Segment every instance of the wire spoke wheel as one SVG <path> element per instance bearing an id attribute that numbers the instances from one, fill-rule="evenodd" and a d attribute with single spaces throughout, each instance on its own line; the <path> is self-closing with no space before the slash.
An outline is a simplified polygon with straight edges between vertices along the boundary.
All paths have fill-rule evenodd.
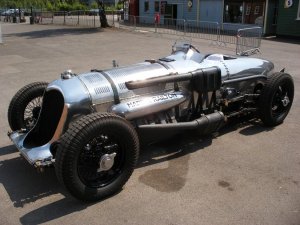
<path id="1" fill-rule="evenodd" d="M 40 96 L 36 98 L 29 102 L 24 111 L 24 119 L 26 129 L 31 129 L 36 123 L 41 109 L 42 103 L 42 97 Z"/>
<path id="2" fill-rule="evenodd" d="M 42 105 L 43 97 L 44 92 L 48 84 L 49 83 L 43 82 L 37 82 L 26 85 L 18 91 L 12 99 L 9 106 L 8 113 L 8 121 L 10 126 L 13 131 L 22 129 L 31 130 L 37 122 Z"/>

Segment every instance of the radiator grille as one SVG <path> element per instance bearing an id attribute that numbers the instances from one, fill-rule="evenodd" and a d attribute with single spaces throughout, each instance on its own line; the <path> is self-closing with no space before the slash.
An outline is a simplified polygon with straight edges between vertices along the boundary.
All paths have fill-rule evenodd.
<path id="1" fill-rule="evenodd" d="M 105 87 L 97 87 L 94 89 L 96 94 L 98 95 L 106 93 L 109 93 L 110 91 L 109 87 L 107 86 L 103 86 Z"/>
<path id="2" fill-rule="evenodd" d="M 103 79 L 102 75 L 101 75 L 98 73 L 89 73 L 91 74 L 84 75 L 84 78 L 90 83 L 98 83 L 102 81 Z"/>

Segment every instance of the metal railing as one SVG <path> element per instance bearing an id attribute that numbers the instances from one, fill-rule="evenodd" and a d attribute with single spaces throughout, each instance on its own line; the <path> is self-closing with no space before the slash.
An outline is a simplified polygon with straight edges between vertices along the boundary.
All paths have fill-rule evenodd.
<path id="1" fill-rule="evenodd" d="M 187 20 L 186 23 L 186 33 L 192 37 L 197 38 L 209 40 L 216 41 L 218 40 L 219 32 L 219 24 L 218 22 L 200 21 L 191 20 Z"/>
<path id="2" fill-rule="evenodd" d="M 101 25 L 99 15 L 99 14 L 94 11 L 59 11 L 42 11 L 40 12 L 35 12 L 33 13 L 34 21 L 35 23 L 42 24 L 51 24 L 60 25 L 75 26 L 90 27 L 94 28 L 102 26 Z M 115 21 L 119 20 L 119 15 L 116 13 L 112 11 L 107 11 L 106 14 L 107 19 L 108 23 L 110 26 L 114 26 Z"/>
<path id="3" fill-rule="evenodd" d="M 10 15 L 2 16 L 1 14 L 0 19 L 0 21 L 3 22 L 18 23 L 23 22 L 22 19 L 23 21 L 25 17 L 21 17 L 21 20 L 18 14 L 16 15 Z"/>
<path id="4" fill-rule="evenodd" d="M 195 38 L 210 40 L 218 45 L 223 45 L 232 44 L 236 46 L 236 53 L 242 55 L 254 53 L 258 51 L 260 47 L 262 35 L 262 28 L 257 26 L 250 25 L 244 24 L 237 24 L 223 23 L 221 24 L 217 22 L 203 21 L 172 19 L 168 19 L 164 18 L 159 21 L 155 21 L 153 17 L 129 16 L 127 20 L 123 20 L 119 22 L 119 27 L 141 32 L 152 32 L 162 34 L 167 34 Z"/>
<path id="5" fill-rule="evenodd" d="M 236 38 L 237 38 L 236 45 L 236 54 L 239 55 L 250 55 L 259 52 L 260 46 L 261 46 L 262 28 L 260 27 L 252 27 L 250 28 L 246 28 L 240 29 L 238 30 Z"/>
<path id="6" fill-rule="evenodd" d="M 25 14 L 23 10 L 19 9 L 14 9 L 2 8 L 0 11 L 0 22 L 20 23 L 24 23 L 26 21 L 25 18 Z"/>
<path id="7" fill-rule="evenodd" d="M 158 21 L 152 17 L 146 16 L 125 16 L 120 14 L 115 11 L 106 11 L 106 16 L 108 24 L 111 26 L 142 32 L 149 32 L 161 34 L 174 35 L 185 38 L 196 38 L 200 39 L 211 40 L 213 44 L 222 45 L 232 44 L 236 46 L 236 54 L 243 55 L 248 55 L 259 51 L 261 43 L 262 31 L 262 27 L 242 24 L 222 23 L 206 21 L 187 20 L 181 19 L 162 18 Z M 88 10 L 90 11 L 65 11 L 51 12 L 47 11 L 33 12 L 34 22 L 40 24 L 50 24 L 76 26 L 89 27 L 95 28 L 101 26 L 99 15 L 97 11 Z"/>

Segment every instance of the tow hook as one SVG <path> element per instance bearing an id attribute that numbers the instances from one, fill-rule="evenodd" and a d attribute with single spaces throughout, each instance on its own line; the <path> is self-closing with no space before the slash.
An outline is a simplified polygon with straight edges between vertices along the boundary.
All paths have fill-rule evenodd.
<path id="1" fill-rule="evenodd" d="M 54 164 L 55 161 L 56 160 L 51 157 L 50 157 L 48 158 L 47 158 L 43 160 L 39 160 L 34 163 L 34 167 L 36 168 L 39 173 L 40 173 L 44 172 L 45 168 L 45 167 L 49 167 Z"/>
<path id="2" fill-rule="evenodd" d="M 37 161 L 36 163 L 35 161 L 34 167 L 37 169 L 38 173 L 43 173 L 44 171 L 44 167 L 42 166 L 42 162 L 41 161 Z"/>

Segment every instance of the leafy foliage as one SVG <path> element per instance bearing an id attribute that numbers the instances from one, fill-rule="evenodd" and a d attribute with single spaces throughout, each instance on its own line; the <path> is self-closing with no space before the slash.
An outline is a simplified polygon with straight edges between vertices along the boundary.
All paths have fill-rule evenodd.
<path id="1" fill-rule="evenodd" d="M 43 10 L 52 11 L 56 10 L 59 11 L 63 11 L 82 10 L 86 10 L 88 7 L 84 4 L 79 1 L 81 0 L 0 0 L 0 8 L 17 8 L 28 9 L 33 6 L 33 9 Z"/>

